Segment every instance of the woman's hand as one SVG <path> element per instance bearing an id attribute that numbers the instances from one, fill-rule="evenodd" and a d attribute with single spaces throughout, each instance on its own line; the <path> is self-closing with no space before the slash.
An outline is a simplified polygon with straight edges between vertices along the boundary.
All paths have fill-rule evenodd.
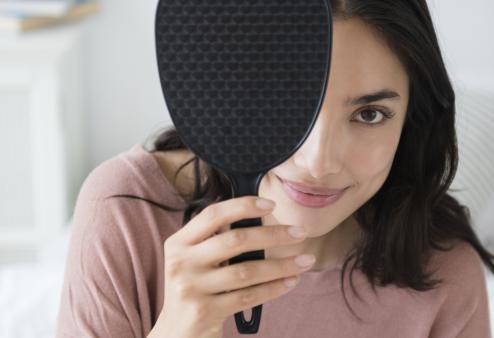
<path id="1" fill-rule="evenodd" d="M 298 275 L 312 266 L 313 262 L 308 266 L 301 269 L 295 262 L 294 257 L 248 261 L 226 266 L 231 258 L 246 252 L 261 250 L 302 242 L 305 237 L 299 238 L 292 237 L 288 231 L 291 226 L 285 225 L 260 226 L 245 228 L 227 229 L 231 223 L 244 219 L 261 217 L 273 211 L 274 202 L 253 196 L 244 196 L 212 204 L 204 209 L 182 228 L 167 239 L 164 244 L 165 278 L 164 306 L 159 320 L 164 336 L 178 338 L 221 338 L 223 324 L 226 318 L 238 312 L 249 310 L 253 307 L 285 294 L 292 289 L 283 283 L 290 277 L 295 277 L 298 281 Z M 271 202 L 271 207 L 261 208 L 255 201 Z"/>

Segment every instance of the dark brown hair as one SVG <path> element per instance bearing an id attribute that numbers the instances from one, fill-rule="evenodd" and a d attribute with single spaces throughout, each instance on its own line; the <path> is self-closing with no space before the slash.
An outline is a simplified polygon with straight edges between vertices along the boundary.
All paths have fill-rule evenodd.
<path id="1" fill-rule="evenodd" d="M 345 271 L 353 257 L 354 261 L 350 271 L 351 290 L 356 291 L 352 282 L 353 269 L 361 269 L 374 289 L 376 285 L 384 286 L 390 284 L 422 291 L 434 289 L 443 280 L 431 280 L 432 273 L 423 271 L 431 255 L 431 249 L 448 250 L 447 241 L 460 239 L 467 242 L 473 247 L 490 270 L 494 272 L 493 255 L 483 247 L 472 228 L 469 210 L 447 192 L 457 171 L 458 153 L 455 126 L 455 95 L 444 64 L 429 11 L 425 0 L 332 0 L 333 16 L 340 19 L 360 18 L 384 39 L 399 58 L 406 70 L 410 81 L 410 98 L 401 137 L 390 173 L 380 190 L 355 212 L 355 216 L 364 233 L 363 238 L 349 254 L 343 265 L 340 280 L 343 293 Z M 195 157 L 176 172 L 175 178 L 183 167 L 193 161 L 195 173 L 195 191 L 184 210 L 178 209 L 132 195 L 116 195 L 123 197 L 143 199 L 167 211 L 184 211 L 184 225 L 192 216 L 212 203 L 231 198 L 231 192 L 228 180 L 216 170 L 206 165 L 207 180 L 201 183 L 199 158 Z M 173 128 L 168 128 L 157 137 L 150 152 L 187 149 Z"/>

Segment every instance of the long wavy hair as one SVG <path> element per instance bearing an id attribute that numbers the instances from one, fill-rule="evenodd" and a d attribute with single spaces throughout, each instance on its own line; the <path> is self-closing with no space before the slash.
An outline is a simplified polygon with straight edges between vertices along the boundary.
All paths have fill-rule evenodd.
<path id="1" fill-rule="evenodd" d="M 469 209 L 460 203 L 447 192 L 457 171 L 458 153 L 455 125 L 455 94 L 445 67 L 428 7 L 425 0 L 330 0 L 335 19 L 357 18 L 363 20 L 383 38 L 398 57 L 406 70 L 410 83 L 409 103 L 400 141 L 389 175 L 380 190 L 353 214 L 363 231 L 363 236 L 347 256 L 343 264 L 340 278 L 341 286 L 346 304 L 355 315 L 348 302 L 343 288 L 345 271 L 353 258 L 349 277 L 352 290 L 356 292 L 352 279 L 353 270 L 361 269 L 374 290 L 376 285 L 385 286 L 389 284 L 425 291 L 435 288 L 442 280 L 431 279 L 432 273 L 424 271 L 433 249 L 444 251 L 451 250 L 445 243 L 458 239 L 468 242 L 478 253 L 490 271 L 494 273 L 493 255 L 484 248 L 472 228 Z M 183 225 L 209 204 L 232 198 L 230 183 L 226 177 L 194 156 L 175 172 L 175 179 L 182 168 L 193 162 L 195 177 L 195 189 L 192 197 L 186 200 L 185 209 L 179 209 L 133 195 L 116 195 L 112 196 L 141 199 L 167 211 L 184 212 Z M 172 127 L 161 131 L 154 141 L 150 152 L 188 149 Z M 202 183 L 200 165 L 204 166 L 205 178 Z"/>

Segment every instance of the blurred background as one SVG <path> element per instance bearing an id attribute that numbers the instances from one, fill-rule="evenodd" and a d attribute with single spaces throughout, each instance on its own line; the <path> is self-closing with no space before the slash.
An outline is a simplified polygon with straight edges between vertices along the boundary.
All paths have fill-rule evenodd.
<path id="1" fill-rule="evenodd" d="M 154 17 L 157 1 L 105 0 L 0 0 L 0 194 L 0 338 L 53 337 L 73 209 L 80 185 L 91 170 L 107 159 L 127 150 L 136 143 L 148 145 L 152 136 L 162 128 L 171 124 L 161 92 L 154 49 Z M 454 194 L 471 209 L 475 229 L 484 244 L 494 252 L 494 124 L 493 120 L 494 94 L 494 20 L 494 2 L 490 0 L 429 0 L 430 6 L 445 60 L 457 94 L 457 125 L 460 154 L 460 166 L 453 187 L 458 190 Z M 491 310 L 494 314 L 494 277 L 487 275 Z"/>

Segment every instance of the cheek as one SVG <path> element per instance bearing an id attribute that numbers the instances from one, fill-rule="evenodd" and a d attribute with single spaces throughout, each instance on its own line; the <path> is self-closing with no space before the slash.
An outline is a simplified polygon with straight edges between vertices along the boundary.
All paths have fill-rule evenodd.
<path id="1" fill-rule="evenodd" d="M 395 153 L 397 145 L 398 144 L 395 136 L 391 136 L 387 137 L 382 137 L 371 141 L 363 142 L 357 146 L 351 147 L 352 151 L 349 155 L 347 164 L 348 168 L 352 173 L 355 179 L 361 183 L 380 175 L 386 175 L 391 167 Z"/>

